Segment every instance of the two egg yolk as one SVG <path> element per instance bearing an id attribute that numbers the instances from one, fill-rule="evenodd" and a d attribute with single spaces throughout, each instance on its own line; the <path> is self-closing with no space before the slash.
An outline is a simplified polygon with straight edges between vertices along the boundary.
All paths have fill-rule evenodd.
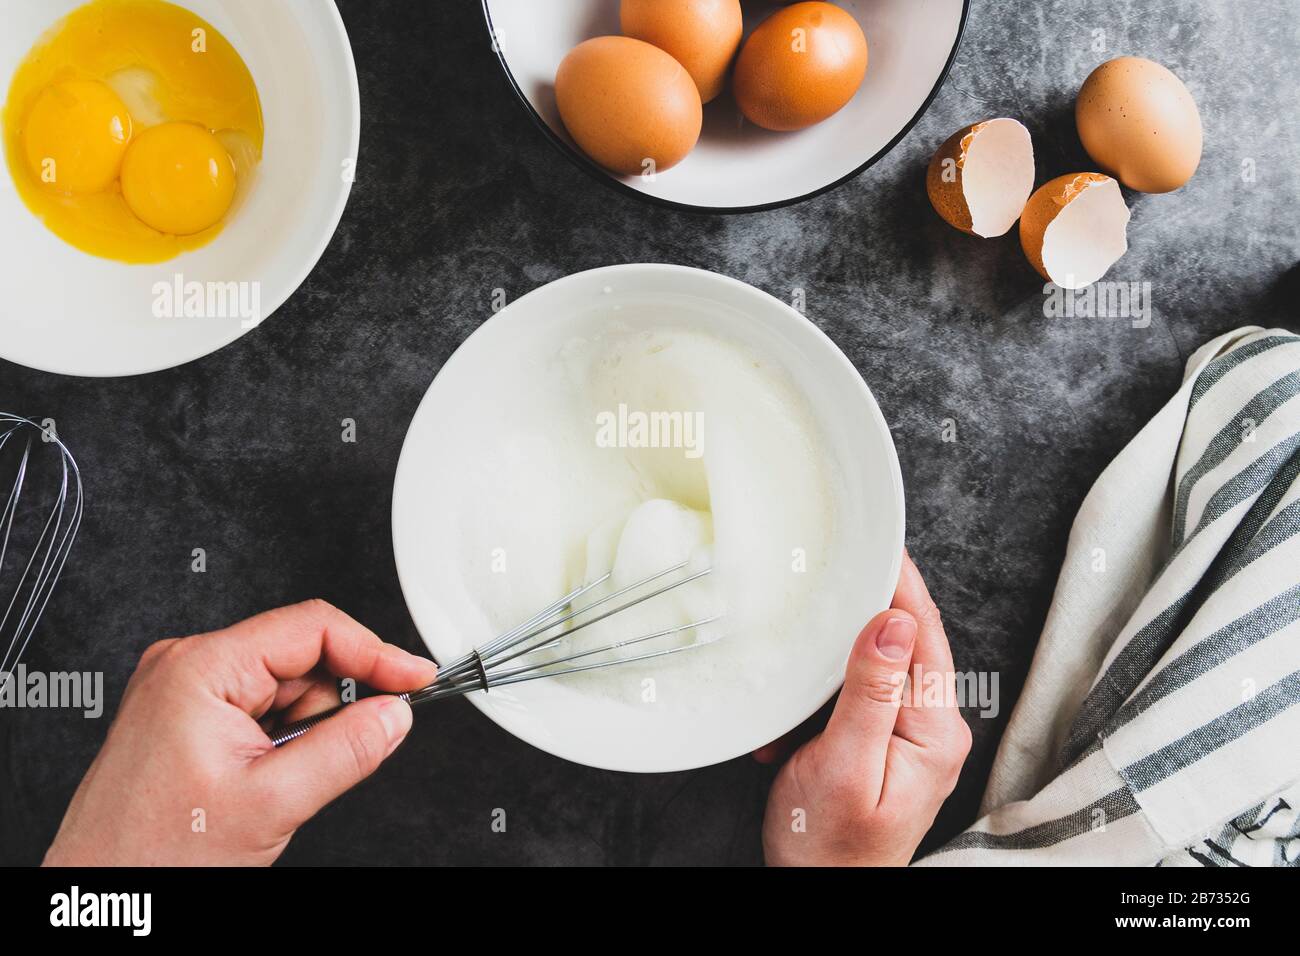
<path id="1" fill-rule="evenodd" d="M 191 236 L 220 222 L 232 203 L 237 183 L 234 162 L 219 140 L 203 126 L 184 122 L 166 122 L 133 135 L 131 116 L 119 97 L 104 83 L 91 80 L 70 80 L 48 86 L 33 102 L 24 130 L 24 147 L 29 168 L 46 189 L 69 196 L 104 192 L 119 178 L 123 198 L 135 217 L 161 233 Z"/>

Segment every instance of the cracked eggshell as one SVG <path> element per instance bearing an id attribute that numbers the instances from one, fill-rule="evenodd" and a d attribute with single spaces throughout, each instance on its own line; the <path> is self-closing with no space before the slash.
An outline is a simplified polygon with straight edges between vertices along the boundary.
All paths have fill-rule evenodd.
<path id="1" fill-rule="evenodd" d="M 1025 207 L 1020 220 L 1020 242 L 1029 261 L 1044 278 L 1066 289 L 1083 288 L 1100 279 L 1127 250 L 1126 230 L 1130 215 L 1116 180 L 1100 173 L 1073 173 L 1051 180 L 1033 193 Z"/>
<path id="2" fill-rule="evenodd" d="M 950 225 L 969 234 L 987 238 L 1005 235 L 1018 219 L 1032 191 L 1035 174 L 1033 147 L 1029 131 L 1014 118 L 995 118 L 965 127 L 948 138 L 934 155 L 927 171 L 927 192 L 935 211 Z"/>

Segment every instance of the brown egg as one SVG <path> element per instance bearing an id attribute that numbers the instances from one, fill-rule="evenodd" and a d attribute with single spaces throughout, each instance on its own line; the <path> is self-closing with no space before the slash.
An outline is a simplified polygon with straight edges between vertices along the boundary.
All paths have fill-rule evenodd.
<path id="1" fill-rule="evenodd" d="M 835 5 L 823 2 L 799 2 L 777 11 L 760 23 L 740 50 L 734 73 L 733 91 L 740 109 L 752 123 L 771 130 L 786 131 L 802 129 L 827 119 L 850 101 L 861 84 L 867 67 L 868 55 L 867 41 L 855 17 Z"/>
<path id="2" fill-rule="evenodd" d="M 702 101 L 706 103 L 718 96 L 725 86 L 726 74 L 739 46 L 743 30 L 743 21 L 740 0 L 622 0 L 620 12 L 622 34 L 656 45 L 671 55 L 687 69 L 696 84 Z"/>
<path id="3" fill-rule="evenodd" d="M 1182 81 L 1164 66 L 1143 58 L 1121 57 L 1099 65 L 1086 79 L 1076 101 L 1076 123 L 1081 141 L 1090 156 L 1105 171 L 1130 188 L 1151 194 L 1176 190 L 1190 179 L 1199 164 L 1202 148 L 1202 127 L 1196 103 Z"/>
<path id="4" fill-rule="evenodd" d="M 697 87 L 686 69 L 668 53 L 644 41 L 622 36 L 606 36 L 586 40 L 568 53 L 557 70 L 555 86 L 558 108 L 565 127 L 581 149 L 596 162 L 614 172 L 626 175 L 651 174 L 669 169 L 687 155 L 697 142 L 702 126 L 702 105 Z"/>

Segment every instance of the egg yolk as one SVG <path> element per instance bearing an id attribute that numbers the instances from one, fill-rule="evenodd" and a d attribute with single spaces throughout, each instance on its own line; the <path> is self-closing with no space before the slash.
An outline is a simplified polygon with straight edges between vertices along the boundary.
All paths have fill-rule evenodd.
<path id="1" fill-rule="evenodd" d="M 24 124 L 23 141 L 27 161 L 34 176 L 47 190 L 67 194 L 89 194 L 107 189 L 118 176 L 131 136 L 132 126 L 127 107 L 105 83 L 91 80 L 71 80 L 47 86 L 35 99 Z"/>
<path id="2" fill-rule="evenodd" d="M 122 194 L 129 208 L 142 221 L 159 232 L 183 236 L 200 232 L 218 223 L 230 207 L 236 188 L 235 168 L 231 156 L 211 132 L 195 124 L 183 122 L 170 122 L 149 128 L 136 137 L 127 150 L 121 168 Z"/>

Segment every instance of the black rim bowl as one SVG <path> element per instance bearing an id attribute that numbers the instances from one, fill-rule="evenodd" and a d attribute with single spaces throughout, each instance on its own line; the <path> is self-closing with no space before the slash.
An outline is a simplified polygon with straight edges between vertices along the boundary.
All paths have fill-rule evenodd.
<path id="1" fill-rule="evenodd" d="M 971 0 L 964 0 L 956 37 L 945 63 L 934 85 L 914 115 L 888 143 L 863 163 L 840 178 L 799 196 L 767 203 L 745 206 L 714 207 L 682 203 L 651 195 L 632 188 L 615 178 L 554 131 L 528 99 L 511 70 L 497 42 L 488 0 L 482 0 L 482 7 L 492 46 L 508 82 L 529 116 L 554 147 L 580 169 L 610 189 L 649 204 L 680 211 L 708 214 L 744 214 L 782 208 L 806 201 L 830 191 L 856 177 L 875 164 L 895 147 L 917 124 L 938 94 L 949 74 L 957 56 L 968 20 Z"/>

